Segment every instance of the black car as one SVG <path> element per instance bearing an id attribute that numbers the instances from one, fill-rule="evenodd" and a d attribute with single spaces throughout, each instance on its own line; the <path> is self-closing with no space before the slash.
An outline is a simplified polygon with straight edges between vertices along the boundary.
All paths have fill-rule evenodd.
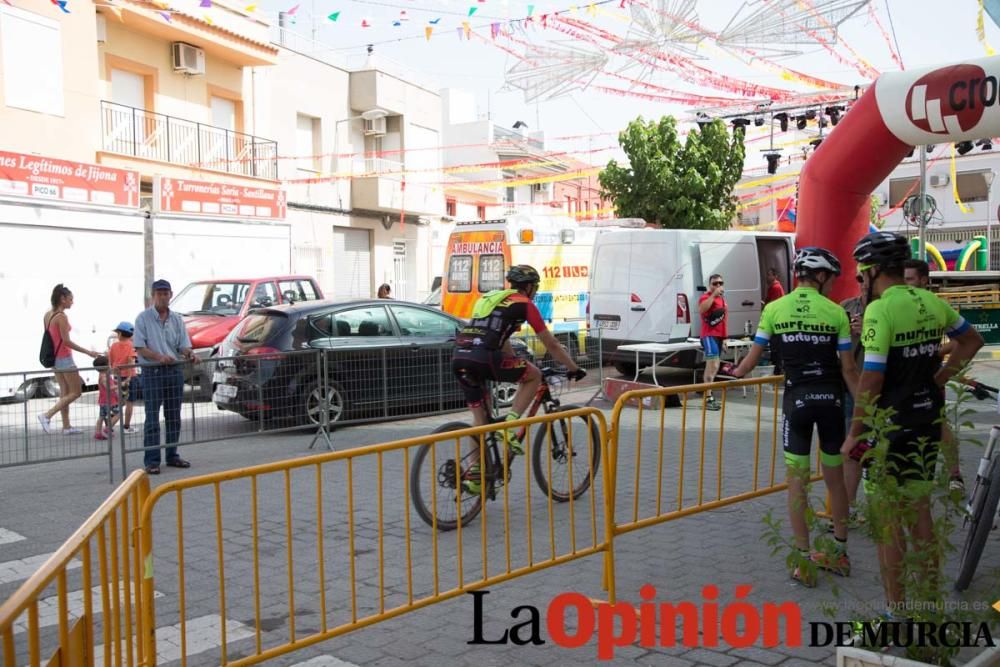
<path id="1" fill-rule="evenodd" d="M 219 409 L 234 411 L 250 419 L 289 419 L 296 423 L 319 423 L 324 390 L 329 393 L 331 422 L 428 413 L 463 406 L 463 397 L 450 369 L 455 336 L 463 321 L 437 310 L 419 304 L 389 300 L 361 300 L 348 302 L 316 301 L 255 310 L 240 322 L 222 344 L 219 364 L 213 377 L 214 385 L 213 400 Z"/>

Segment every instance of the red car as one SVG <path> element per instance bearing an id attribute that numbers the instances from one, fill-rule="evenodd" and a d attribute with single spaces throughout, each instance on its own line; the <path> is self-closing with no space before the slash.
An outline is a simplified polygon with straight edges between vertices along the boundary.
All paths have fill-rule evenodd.
<path id="1" fill-rule="evenodd" d="M 278 276 L 246 279 L 208 280 L 191 283 L 178 293 L 171 303 L 171 309 L 182 314 L 196 355 L 200 360 L 210 357 L 214 348 L 219 345 L 236 325 L 251 309 L 323 299 L 322 291 L 313 278 L 306 276 Z M 188 378 L 190 383 L 199 385 L 201 397 L 211 397 L 212 389 L 211 377 L 212 369 L 210 364 L 203 364 L 196 370 L 197 376 Z"/>

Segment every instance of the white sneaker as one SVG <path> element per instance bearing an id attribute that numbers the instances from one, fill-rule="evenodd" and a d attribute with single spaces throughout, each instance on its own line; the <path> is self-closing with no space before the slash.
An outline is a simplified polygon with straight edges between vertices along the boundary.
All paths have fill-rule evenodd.
<path id="1" fill-rule="evenodd" d="M 64 428 L 61 433 L 65 436 L 75 435 L 82 433 L 81 429 L 74 427 Z"/>
<path id="2" fill-rule="evenodd" d="M 139 433 L 139 429 L 135 427 L 131 426 L 124 428 L 124 433 L 130 435 Z"/>
<path id="3" fill-rule="evenodd" d="M 50 428 L 51 422 L 50 418 L 43 414 L 38 414 L 37 418 L 44 432 L 47 434 L 51 433 Z"/>

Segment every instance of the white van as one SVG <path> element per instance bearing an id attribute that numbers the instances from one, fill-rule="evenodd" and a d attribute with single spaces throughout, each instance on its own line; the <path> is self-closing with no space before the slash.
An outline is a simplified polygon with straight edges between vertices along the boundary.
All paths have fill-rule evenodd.
<path id="1" fill-rule="evenodd" d="M 787 293 L 791 286 L 791 266 L 794 250 L 793 234 L 765 232 L 648 229 L 607 231 L 596 238 L 589 274 L 590 309 L 588 318 L 593 336 L 600 327 L 605 358 L 612 360 L 619 371 L 628 376 L 634 372 L 634 354 L 614 354 L 619 345 L 646 342 L 667 342 L 674 324 L 691 322 L 691 336 L 697 337 L 701 331 L 697 305 L 711 274 L 721 274 L 725 282 L 725 298 L 729 307 L 728 326 L 730 336 L 739 336 L 756 330 L 767 286 L 765 276 L 768 268 L 775 268 Z M 671 364 L 686 368 L 695 366 L 702 359 L 699 353 L 675 356 Z"/>

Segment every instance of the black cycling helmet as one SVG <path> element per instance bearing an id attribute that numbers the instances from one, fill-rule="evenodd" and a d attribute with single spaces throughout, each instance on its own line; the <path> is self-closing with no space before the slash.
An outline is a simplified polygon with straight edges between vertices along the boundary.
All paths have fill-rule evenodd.
<path id="1" fill-rule="evenodd" d="M 841 275 L 841 266 L 839 261 L 834 254 L 823 248 L 811 246 L 801 248 L 796 254 L 793 262 L 793 266 L 796 274 L 810 273 L 820 271 L 827 271 L 836 276 Z"/>
<path id="2" fill-rule="evenodd" d="M 852 255 L 860 267 L 891 265 L 900 265 L 912 256 L 909 241 L 903 236 L 896 233 L 884 231 L 870 233 L 857 242 Z"/>
<path id="3" fill-rule="evenodd" d="M 540 275 L 531 265 L 513 265 L 506 274 L 506 278 L 509 283 L 516 286 L 530 284 L 536 284 L 540 283 Z"/>

